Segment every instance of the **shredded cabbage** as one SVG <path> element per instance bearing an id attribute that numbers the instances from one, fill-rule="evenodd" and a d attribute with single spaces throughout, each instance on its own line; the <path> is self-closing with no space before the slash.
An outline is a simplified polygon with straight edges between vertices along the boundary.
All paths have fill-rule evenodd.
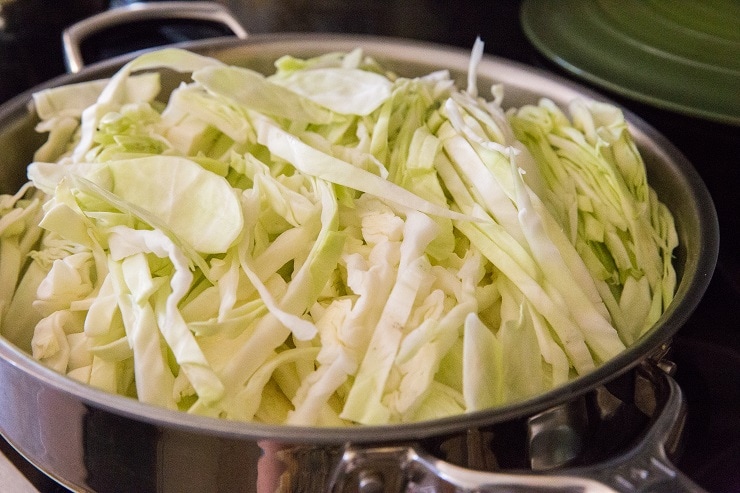
<path id="1" fill-rule="evenodd" d="M 33 97 L 47 141 L 28 168 L 29 181 L 17 194 L 0 196 L 0 326 L 1 334 L 56 371 L 99 388 L 172 409 L 226 419 L 315 426 L 371 425 L 425 420 L 490 408 L 531 397 L 589 372 L 641 338 L 671 302 L 677 278 L 670 258 L 678 240 L 671 215 L 647 183 L 644 164 L 618 107 L 579 98 L 565 111 L 549 101 L 504 111 L 502 86 L 494 86 L 489 101 L 478 94 L 477 72 L 484 46 L 478 39 L 472 53 L 465 90 L 458 89 L 446 70 L 413 79 L 389 73 L 360 50 L 305 59 L 283 56 L 268 75 L 177 49 L 156 50 L 133 60 L 110 79 L 44 90 Z M 184 72 L 185 80 L 162 103 L 158 68 Z"/>

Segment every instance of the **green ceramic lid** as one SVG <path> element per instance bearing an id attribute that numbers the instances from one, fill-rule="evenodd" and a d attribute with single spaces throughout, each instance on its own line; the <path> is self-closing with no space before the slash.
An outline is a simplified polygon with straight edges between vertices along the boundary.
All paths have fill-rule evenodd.
<path id="1" fill-rule="evenodd" d="M 576 76 L 621 95 L 672 111 L 740 126 L 740 1 L 733 0 L 524 0 L 521 10 L 521 23 L 526 36 L 544 56 Z"/>

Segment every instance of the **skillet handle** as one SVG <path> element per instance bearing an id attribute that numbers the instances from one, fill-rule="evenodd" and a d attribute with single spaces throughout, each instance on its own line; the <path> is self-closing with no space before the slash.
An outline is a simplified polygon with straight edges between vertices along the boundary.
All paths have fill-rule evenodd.
<path id="1" fill-rule="evenodd" d="M 685 417 L 685 402 L 680 388 L 673 378 L 661 371 L 656 371 L 666 387 L 666 400 L 648 430 L 634 446 L 620 455 L 595 465 L 561 470 L 544 473 L 527 471 L 511 473 L 478 471 L 460 467 L 433 457 L 413 447 L 402 446 L 367 448 L 348 446 L 334 477 L 331 491 L 369 493 L 409 491 L 414 492 L 431 491 L 533 493 L 626 493 L 643 492 L 660 493 L 701 492 L 705 491 L 676 469 L 666 455 L 676 436 L 681 431 Z"/>
<path id="2" fill-rule="evenodd" d="M 202 1 L 166 1 L 147 3 L 134 3 L 102 12 L 78 22 L 65 29 L 62 35 L 62 42 L 67 70 L 71 73 L 78 73 L 85 65 L 81 46 L 84 40 L 96 34 L 121 25 L 155 21 L 160 22 L 189 20 L 222 25 L 240 39 L 245 39 L 248 35 L 247 31 L 234 16 L 228 8 L 216 2 Z"/>

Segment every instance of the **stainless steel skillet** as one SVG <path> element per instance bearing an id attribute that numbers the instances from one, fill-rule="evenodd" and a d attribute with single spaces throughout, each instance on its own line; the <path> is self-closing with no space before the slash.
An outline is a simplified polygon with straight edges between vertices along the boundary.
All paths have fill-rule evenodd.
<path id="1" fill-rule="evenodd" d="M 592 373 L 526 401 L 468 415 L 417 424 L 339 429 L 300 428 L 227 422 L 163 410 L 85 387 L 39 365 L 21 348 L 0 337 L 0 433 L 31 461 L 65 485 L 79 491 L 271 491 L 278 488 L 293 491 L 693 491 L 696 487 L 674 468 L 667 456 L 683 414 L 679 387 L 661 368 L 666 347 L 700 301 L 713 272 L 720 238 L 713 203 L 697 172 L 677 149 L 636 115 L 627 116 L 648 168 L 650 182 L 675 216 L 680 244 L 675 261 L 679 277 L 677 297 L 662 318 L 639 342 Z M 347 51 L 359 47 L 398 73 L 411 77 L 445 67 L 464 84 L 470 54 L 464 50 L 398 39 L 342 35 L 277 34 L 184 43 L 182 47 L 235 64 L 269 72 L 275 59 L 285 54 L 306 57 L 330 51 Z M 592 414 L 621 408 L 604 402 L 615 382 L 629 381 L 634 402 L 623 402 L 624 406 L 640 408 L 648 418 L 647 430 L 612 457 L 596 463 L 573 466 L 574 457 L 546 460 L 561 452 L 575 456 L 575 448 L 562 445 L 572 430 L 580 429 L 581 408 Z M 543 95 L 564 106 L 575 96 L 603 97 L 553 75 L 488 55 L 479 66 L 479 85 L 482 93 L 493 83 L 505 84 L 505 107 L 534 103 Z M 42 139 L 33 131 L 34 119 L 29 91 L 0 107 L 0 186 L 3 193 L 15 191 L 25 180 L 25 168 Z M 130 55 L 93 65 L 46 83 L 45 87 L 110 76 Z M 523 426 L 534 435 L 511 443 L 512 454 L 524 448 L 513 467 L 505 467 L 507 459 L 489 452 L 508 440 L 506 429 Z M 533 453 L 538 422 L 551 422 L 544 430 L 545 452 Z M 450 443 L 464 443 L 465 453 L 443 452 Z M 579 440 L 595 438 L 588 425 Z"/>

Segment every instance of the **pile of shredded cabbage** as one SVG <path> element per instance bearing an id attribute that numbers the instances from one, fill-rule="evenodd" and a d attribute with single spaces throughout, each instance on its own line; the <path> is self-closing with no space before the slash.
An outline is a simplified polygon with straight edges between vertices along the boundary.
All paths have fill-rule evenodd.
<path id="1" fill-rule="evenodd" d="M 33 99 L 47 139 L 28 168 L 29 181 L 17 194 L 0 196 L 0 325 L 4 336 L 53 369 L 92 386 L 163 407 L 226 419 L 317 426 L 373 425 L 433 419 L 498 406 L 539 394 L 588 372 L 625 349 L 653 325 L 671 301 L 677 281 L 671 258 L 677 239 L 672 216 L 647 183 L 644 165 L 619 108 L 590 100 L 574 100 L 567 115 L 550 101 L 503 111 L 499 86 L 487 101 L 476 93 L 476 71 L 483 49 L 479 40 L 472 51 L 467 89 L 459 89 L 445 70 L 412 79 L 390 74 L 360 50 L 303 59 L 284 56 L 269 76 L 179 49 L 162 49 L 135 58 L 110 79 L 42 90 Z M 155 99 L 160 90 L 160 68 L 191 75 L 164 103 Z"/>

